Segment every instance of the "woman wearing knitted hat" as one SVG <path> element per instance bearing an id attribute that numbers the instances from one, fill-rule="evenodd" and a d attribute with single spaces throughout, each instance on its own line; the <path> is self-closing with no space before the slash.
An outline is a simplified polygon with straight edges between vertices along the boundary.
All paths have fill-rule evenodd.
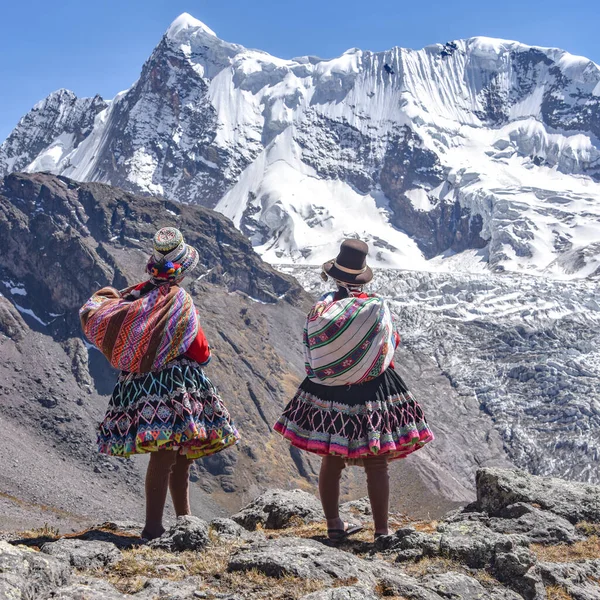
<path id="1" fill-rule="evenodd" d="M 394 368 L 393 355 L 399 341 L 386 302 L 377 296 L 363 292 L 364 285 L 370 282 L 374 275 L 366 263 L 368 245 L 360 240 L 349 239 L 343 242 L 337 258 L 322 265 L 323 280 L 333 279 L 338 290 L 324 295 L 309 312 L 304 332 L 305 365 L 307 376 L 273 428 L 298 448 L 323 456 L 319 479 L 319 492 L 327 523 L 329 540 L 338 541 L 361 530 L 362 526 L 344 523 L 339 515 L 340 478 L 347 463 L 364 466 L 376 537 L 388 534 L 389 479 L 388 462 L 405 457 L 433 439 L 422 410 Z"/>
<path id="2" fill-rule="evenodd" d="M 162 520 L 166 496 L 169 489 L 177 516 L 190 514 L 189 493 L 189 469 L 194 459 L 216 453 L 238 442 L 239 436 L 227 410 L 213 385 L 201 369 L 210 361 L 210 349 L 199 323 L 198 315 L 191 297 L 179 284 L 198 264 L 198 251 L 185 242 L 180 231 L 174 228 L 162 228 L 154 235 L 154 249 L 146 269 L 151 278 L 120 292 L 110 287 L 103 288 L 93 295 L 79 312 L 85 335 L 121 373 L 110 400 L 108 409 L 98 431 L 98 445 L 100 453 L 124 457 L 134 454 L 151 453 L 146 478 L 146 521 L 142 537 L 148 539 L 159 537 L 164 531 Z"/>

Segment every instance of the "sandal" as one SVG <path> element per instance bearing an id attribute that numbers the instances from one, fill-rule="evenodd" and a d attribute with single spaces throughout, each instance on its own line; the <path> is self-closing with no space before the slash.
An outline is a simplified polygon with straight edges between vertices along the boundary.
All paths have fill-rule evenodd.
<path id="1" fill-rule="evenodd" d="M 329 541 L 339 542 L 363 530 L 363 526 L 355 524 L 347 523 L 345 529 L 328 529 L 327 533 Z"/>

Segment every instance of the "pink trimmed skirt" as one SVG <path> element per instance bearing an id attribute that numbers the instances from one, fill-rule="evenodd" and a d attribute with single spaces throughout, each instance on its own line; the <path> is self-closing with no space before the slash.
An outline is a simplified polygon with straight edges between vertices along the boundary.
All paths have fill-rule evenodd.
<path id="1" fill-rule="evenodd" d="M 351 462 L 359 463 L 370 456 L 386 454 L 392 460 L 402 458 L 415 451 L 435 438 L 427 423 L 422 409 L 410 392 L 400 375 L 392 368 L 388 368 L 382 375 L 366 383 L 349 386 L 324 386 L 306 378 L 273 428 L 298 448 L 320 455 L 337 455 Z"/>

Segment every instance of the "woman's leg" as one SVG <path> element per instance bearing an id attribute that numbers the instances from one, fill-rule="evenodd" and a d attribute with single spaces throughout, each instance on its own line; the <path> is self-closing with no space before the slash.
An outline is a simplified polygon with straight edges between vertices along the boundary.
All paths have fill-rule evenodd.
<path id="1" fill-rule="evenodd" d="M 327 523 L 328 529 L 344 529 L 344 522 L 340 519 L 339 514 L 340 481 L 342 472 L 345 467 L 345 462 L 341 457 L 328 455 L 323 457 L 319 477 L 319 491 L 320 497 Z"/>
<path id="2" fill-rule="evenodd" d="M 375 533 L 388 535 L 389 489 L 388 462 L 387 455 L 365 458 L 363 462 L 367 479 L 367 489 L 373 515 L 375 529 Z"/>
<path id="3" fill-rule="evenodd" d="M 186 458 L 184 455 L 178 454 L 174 465 L 171 471 L 169 481 L 169 488 L 175 512 L 177 517 L 191 514 L 189 495 L 189 473 L 193 460 Z"/>
<path id="4" fill-rule="evenodd" d="M 166 450 L 159 450 L 151 453 L 145 481 L 146 505 L 146 521 L 144 529 L 141 536 L 148 539 L 153 539 L 160 536 L 165 530 L 162 524 L 163 515 L 167 492 L 169 484 L 169 478 L 171 470 L 176 460 L 177 456 L 176 451 Z"/>

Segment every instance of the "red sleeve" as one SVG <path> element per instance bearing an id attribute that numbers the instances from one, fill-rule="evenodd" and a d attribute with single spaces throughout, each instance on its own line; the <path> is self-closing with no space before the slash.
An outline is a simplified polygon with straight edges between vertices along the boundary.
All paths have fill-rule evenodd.
<path id="1" fill-rule="evenodd" d="M 211 353 L 209 345 L 204 333 L 200 326 L 196 337 L 185 353 L 185 356 L 197 362 L 202 365 L 207 365 L 211 358 Z"/>

